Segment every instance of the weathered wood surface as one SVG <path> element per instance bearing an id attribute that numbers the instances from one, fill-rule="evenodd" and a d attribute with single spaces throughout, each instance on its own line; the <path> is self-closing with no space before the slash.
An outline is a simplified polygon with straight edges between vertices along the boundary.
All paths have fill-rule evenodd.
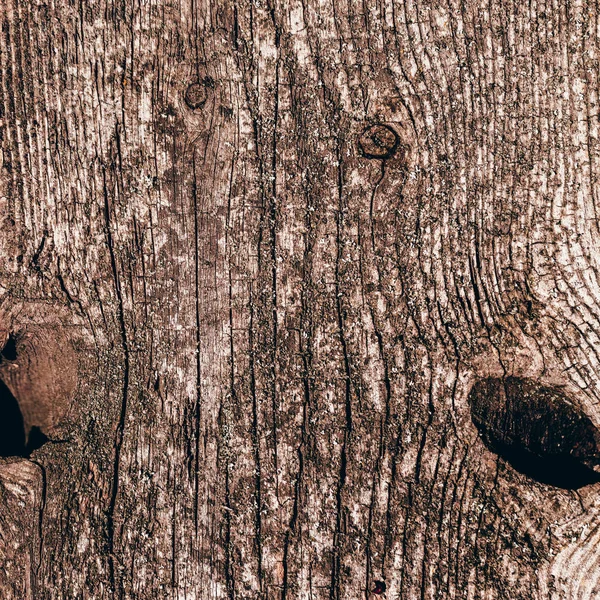
<path id="1" fill-rule="evenodd" d="M 0 10 L 0 296 L 2 335 L 50 322 L 78 351 L 78 389 L 69 414 L 30 459 L 5 458 L 0 466 L 0 587 L 2 598 L 369 599 L 374 579 L 387 582 L 387 599 L 591 599 L 600 596 L 600 503 L 597 483 L 574 491 L 545 485 L 515 471 L 485 446 L 472 422 L 467 398 L 474 381 L 509 374 L 557 387 L 598 426 L 599 372 L 598 84 L 599 8 L 595 3 L 453 0 L 211 1 L 3 0 Z M 397 132 L 400 145 L 389 159 L 366 158 L 362 131 L 380 122 Z"/>

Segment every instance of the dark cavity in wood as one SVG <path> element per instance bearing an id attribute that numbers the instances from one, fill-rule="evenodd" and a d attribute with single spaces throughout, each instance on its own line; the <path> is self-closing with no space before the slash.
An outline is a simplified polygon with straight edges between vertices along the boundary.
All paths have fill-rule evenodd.
<path id="1" fill-rule="evenodd" d="M 13 456 L 22 456 L 25 451 L 25 429 L 22 414 L 17 401 L 4 382 L 0 380 L 0 456 L 4 457 Z"/>
<path id="2" fill-rule="evenodd" d="M 375 124 L 366 128 L 361 135 L 358 141 L 359 149 L 363 157 L 370 159 L 387 159 L 392 157 L 398 149 L 400 140 L 398 135 L 392 127 L 382 124 Z"/>
<path id="3" fill-rule="evenodd" d="M 576 489 L 600 481 L 600 433 L 585 414 L 570 401 L 560 389 L 543 386 L 531 380 L 510 377 L 484 379 L 475 383 L 470 392 L 469 397 L 472 419 L 487 447 L 506 461 L 518 471 L 542 483 L 565 489 Z"/>
<path id="4" fill-rule="evenodd" d="M 0 379 L 0 457 L 29 457 L 32 452 L 40 447 L 48 441 L 48 438 L 37 426 L 33 426 L 29 432 L 26 432 L 23 416 L 18 402 L 4 382 Z"/>
<path id="5" fill-rule="evenodd" d="M 15 361 L 17 357 L 17 352 L 16 347 L 17 341 L 15 335 L 10 334 L 7 341 L 2 349 L 0 357 L 0 361 L 5 359 L 11 361 Z"/>
<path id="6" fill-rule="evenodd" d="M 30 325 L 6 335 L 6 341 L 0 353 L 0 457 L 14 456 L 27 457 L 49 440 L 53 430 L 61 425 L 69 409 L 75 390 L 77 378 L 77 358 L 69 341 L 59 328 Z"/>
<path id="7" fill-rule="evenodd" d="M 197 82 L 188 86 L 185 93 L 184 99 L 187 106 L 191 109 L 197 109 L 202 107 L 205 103 L 208 97 L 206 84 Z"/>

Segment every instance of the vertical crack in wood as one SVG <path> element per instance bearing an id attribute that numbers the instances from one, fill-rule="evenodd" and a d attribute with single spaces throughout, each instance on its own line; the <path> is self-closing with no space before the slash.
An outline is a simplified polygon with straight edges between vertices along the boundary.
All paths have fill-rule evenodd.
<path id="1" fill-rule="evenodd" d="M 121 395 L 121 403 L 113 447 L 114 451 L 113 468 L 109 501 L 106 513 L 107 517 L 106 528 L 107 526 L 108 558 L 111 582 L 117 594 L 122 597 L 124 593 L 121 576 L 117 574 L 117 569 L 115 565 L 115 527 L 114 523 L 117 499 L 119 488 L 121 453 L 123 442 L 129 390 L 130 363 L 129 346 L 125 321 L 124 305 L 112 234 L 109 195 L 106 178 L 106 168 L 102 169 L 104 198 L 105 233 L 110 257 L 114 287 L 117 298 L 117 307 L 119 327 L 124 365 Z M 118 127 L 115 132 L 118 138 Z"/>
<path id="2" fill-rule="evenodd" d="M 336 219 L 336 251 L 334 288 L 336 297 L 335 302 L 338 333 L 342 350 L 342 354 L 344 374 L 344 411 L 345 421 L 342 446 L 340 453 L 340 463 L 336 493 L 336 511 L 332 553 L 330 600 L 339 600 L 341 592 L 340 572 L 341 568 L 341 540 L 343 501 L 343 493 L 346 482 L 348 456 L 347 454 L 352 432 L 352 375 L 345 330 L 342 302 L 342 275 L 341 271 L 342 253 L 342 233 L 344 218 L 344 192 L 343 161 L 341 147 L 341 140 L 338 140 L 336 149 L 337 171 L 338 209 Z"/>
<path id="3" fill-rule="evenodd" d="M 199 510 L 200 446 L 200 432 L 202 412 L 201 384 L 202 386 L 201 341 L 200 300 L 200 241 L 198 195 L 198 186 L 196 170 L 196 154 L 195 149 L 192 156 L 193 179 L 192 184 L 192 198 L 194 214 L 194 269 L 195 305 L 195 374 L 196 378 L 195 387 L 196 392 L 194 402 L 194 436 L 195 440 L 194 457 L 194 524 L 196 535 L 198 535 L 199 522 L 198 517 Z"/>
<path id="4" fill-rule="evenodd" d="M 256 351 L 254 335 L 254 319 L 255 303 L 253 289 L 251 285 L 249 301 L 250 305 L 248 331 L 249 362 L 250 378 L 250 391 L 252 402 L 252 413 L 251 436 L 255 471 L 254 478 L 255 517 L 254 524 L 254 547 L 257 557 L 257 568 L 261 592 L 262 592 L 263 561 L 262 548 L 262 473 L 259 431 L 259 407 L 256 382 Z"/>
<path id="5" fill-rule="evenodd" d="M 281 58 L 279 26 L 276 21 L 274 3 L 269 10 L 274 32 L 274 41 L 276 54 L 274 86 L 272 140 L 270 151 L 271 155 L 269 206 L 269 235 L 271 270 L 271 302 L 272 322 L 271 392 L 275 486 L 275 492 L 278 503 L 280 502 L 279 479 L 278 434 L 278 420 L 279 402 L 277 397 L 278 351 L 278 304 L 277 265 L 278 261 L 277 244 L 278 209 L 277 200 L 277 163 L 278 159 L 277 152 L 277 137 L 279 133 L 279 120 L 280 68 Z"/>
<path id="6" fill-rule="evenodd" d="M 235 159 L 232 159 L 230 180 L 227 201 L 226 230 L 225 239 L 228 252 L 227 260 L 228 264 L 228 307 L 229 329 L 229 394 L 233 402 L 237 401 L 236 383 L 235 376 L 236 372 L 234 334 L 234 299 L 233 295 L 232 260 L 230 245 L 230 241 L 232 206 L 232 185 Z M 226 588 L 229 600 L 234 599 L 235 589 L 232 570 L 231 547 L 231 525 L 229 483 L 229 470 L 226 465 L 225 501 L 226 543 L 226 561 L 225 570 Z M 251 389 L 255 389 L 253 370 L 253 352 L 250 346 L 251 382 Z M 249 326 L 249 338 L 253 327 Z M 252 297 L 250 297 L 250 304 L 252 307 Z"/>
<path id="7" fill-rule="evenodd" d="M 383 377 L 385 393 L 385 404 L 384 415 L 379 418 L 379 445 L 372 479 L 367 524 L 367 538 L 365 546 L 365 600 L 369 598 L 372 573 L 373 569 L 372 560 L 373 524 L 377 489 L 381 479 L 381 466 L 386 450 L 386 433 L 390 420 L 391 400 L 391 385 L 389 371 L 388 358 L 385 351 L 383 337 L 373 301 L 367 291 L 368 310 L 376 339 L 379 356 L 383 370 Z M 377 252 L 374 211 L 375 199 L 378 191 L 386 175 L 385 160 L 381 160 L 379 175 L 372 188 L 369 201 L 369 213 L 368 224 L 370 240 L 370 255 L 365 256 L 366 249 L 360 226 L 358 232 L 359 244 L 362 250 L 359 256 L 359 264 L 362 288 L 365 288 L 365 265 L 374 264 L 377 278 L 375 288 L 378 295 L 382 293 L 382 280 L 381 259 Z M 387 555 L 389 530 L 384 537 L 383 549 L 381 559 L 381 573 L 385 574 L 385 563 Z"/>
<path id="8" fill-rule="evenodd" d="M 236 595 L 235 590 L 234 563 L 232 533 L 232 515 L 233 509 L 231 505 L 230 473 L 229 456 L 226 456 L 225 467 L 225 516 L 225 580 L 228 600 L 235 600 Z M 220 419 L 223 418 L 222 412 L 223 408 L 221 405 L 220 414 Z"/>
<path id="9" fill-rule="evenodd" d="M 47 499 L 47 479 L 46 468 L 41 464 L 33 460 L 31 462 L 37 465 L 40 471 L 41 477 L 41 496 L 38 521 L 38 554 L 36 564 L 32 574 L 33 583 L 32 588 L 34 599 L 42 595 L 42 586 L 40 582 L 39 572 L 41 567 L 44 547 L 44 518 Z"/>

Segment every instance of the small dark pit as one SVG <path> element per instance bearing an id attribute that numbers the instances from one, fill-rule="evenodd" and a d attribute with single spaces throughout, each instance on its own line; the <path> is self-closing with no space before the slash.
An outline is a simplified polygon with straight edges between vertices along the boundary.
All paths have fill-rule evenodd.
<path id="1" fill-rule="evenodd" d="M 469 394 L 469 402 L 473 421 L 476 426 L 485 445 L 518 471 L 542 483 L 565 489 L 576 489 L 600 481 L 600 433 L 583 411 L 579 408 L 559 389 L 541 385 L 535 381 L 513 377 L 503 378 L 488 378 L 475 383 Z"/>

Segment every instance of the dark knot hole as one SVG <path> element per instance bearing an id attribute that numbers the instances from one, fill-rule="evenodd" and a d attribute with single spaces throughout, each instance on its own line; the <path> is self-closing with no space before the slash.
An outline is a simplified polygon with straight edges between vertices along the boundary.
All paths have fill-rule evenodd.
<path id="1" fill-rule="evenodd" d="M 472 388 L 469 397 L 472 419 L 485 445 L 493 452 L 505 460 L 516 470 L 541 483 L 565 489 L 577 489 L 600 481 L 600 434 L 587 415 L 559 389 L 541 385 L 535 381 L 513 377 L 506 378 L 489 378 L 476 382 Z"/>
<path id="2" fill-rule="evenodd" d="M 1 353 L 2 357 L 3 358 L 10 361 L 15 361 L 17 357 L 17 341 L 16 337 L 11 333 Z"/>
<path id="3" fill-rule="evenodd" d="M 28 435 L 26 434 L 23 416 L 17 400 L 3 381 L 0 379 L 0 457 L 29 457 L 32 452 L 40 447 L 48 441 L 47 436 L 37 427 L 32 427 Z"/>

